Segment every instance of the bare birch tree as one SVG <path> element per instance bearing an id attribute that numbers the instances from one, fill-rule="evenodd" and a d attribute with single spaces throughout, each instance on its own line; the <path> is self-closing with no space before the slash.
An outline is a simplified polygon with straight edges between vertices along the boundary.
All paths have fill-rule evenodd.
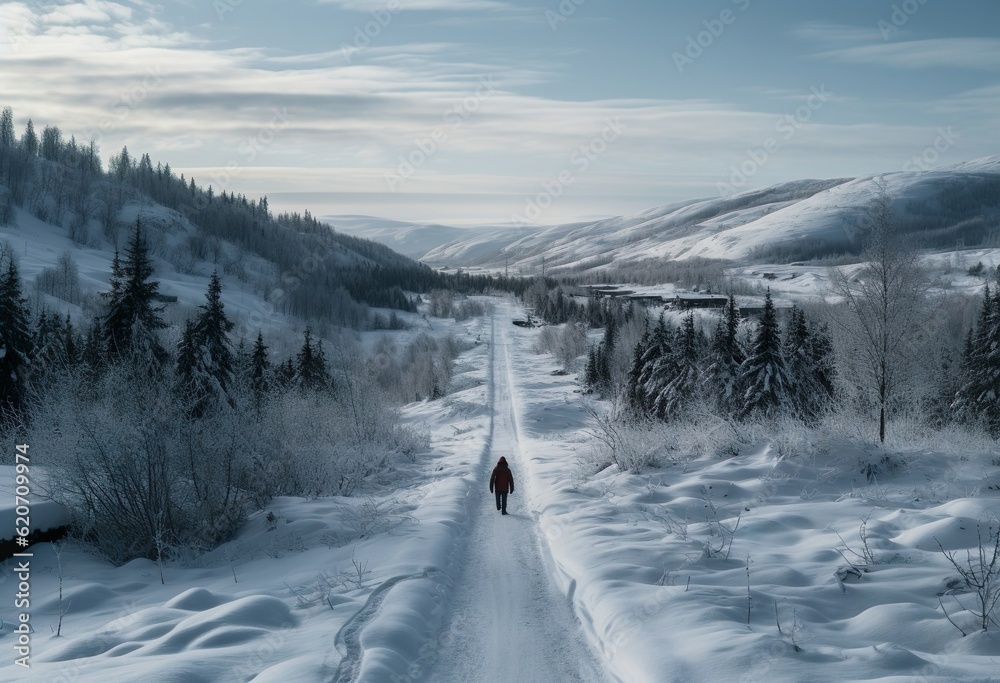
<path id="1" fill-rule="evenodd" d="M 887 412 L 898 397 L 908 372 L 921 330 L 928 318 L 927 294 L 932 282 L 919 261 L 919 254 L 898 230 L 884 178 L 875 182 L 875 195 L 867 207 L 864 219 L 868 235 L 862 258 L 864 266 L 851 278 L 842 270 L 834 268 L 831 272 L 831 281 L 834 292 L 842 298 L 844 303 L 834 315 L 835 322 L 845 333 L 853 352 L 851 356 L 858 367 L 857 381 L 861 390 L 873 396 L 878 409 L 879 440 L 885 443 Z"/>

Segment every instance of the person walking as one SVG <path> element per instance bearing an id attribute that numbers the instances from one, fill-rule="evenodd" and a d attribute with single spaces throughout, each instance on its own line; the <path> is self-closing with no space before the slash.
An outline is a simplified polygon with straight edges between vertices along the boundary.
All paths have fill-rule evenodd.
<path id="1" fill-rule="evenodd" d="M 514 480 L 513 475 L 507 464 L 505 457 L 500 457 L 498 463 L 492 472 L 489 484 L 490 491 L 495 493 L 497 510 L 503 515 L 507 515 L 507 501 L 508 493 L 512 494 L 514 491 Z"/>

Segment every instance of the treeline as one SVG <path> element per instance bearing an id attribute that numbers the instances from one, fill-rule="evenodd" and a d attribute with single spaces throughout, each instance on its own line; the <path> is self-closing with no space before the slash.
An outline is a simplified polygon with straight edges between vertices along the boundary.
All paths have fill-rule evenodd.
<path id="1" fill-rule="evenodd" d="M 521 297 L 525 304 L 539 318 L 550 324 L 556 325 L 571 322 L 581 322 L 593 328 L 605 326 L 617 314 L 615 308 L 605 300 L 589 297 L 581 297 L 579 288 L 565 283 L 539 277 L 531 281 L 521 292 Z"/>
<path id="2" fill-rule="evenodd" d="M 46 456 L 38 463 L 51 469 L 51 495 L 72 509 L 77 532 L 116 562 L 210 547 L 229 537 L 250 514 L 276 495 L 349 495 L 371 478 L 384 476 L 396 454 L 410 454 L 424 445 L 421 436 L 401 427 L 395 407 L 402 402 L 442 396 L 447 392 L 453 360 L 463 347 L 452 340 L 421 336 L 404 348 L 382 343 L 371 358 L 344 341 L 330 345 L 306 328 L 297 354 L 275 359 L 262 332 L 251 344 L 231 340 L 234 324 L 223 308 L 221 277 L 213 273 L 203 303 L 177 336 L 166 324 L 147 240 L 137 222 L 122 254 L 115 256 L 98 316 L 83 326 L 43 308 L 33 313 L 25 296 L 12 249 L 0 249 L 0 406 L 4 431 L 25 438 Z"/>
<path id="3" fill-rule="evenodd" d="M 605 396 L 620 396 L 622 405 L 634 416 L 670 421 L 691 416 L 697 410 L 709 410 L 724 418 L 742 420 L 790 414 L 808 422 L 814 421 L 833 404 L 835 371 L 832 344 L 827 326 L 810 321 L 801 309 L 792 307 L 785 327 L 780 326 L 769 290 L 760 321 L 750 326 L 742 317 L 732 295 L 711 336 L 697 326 L 693 311 L 686 315 L 679 326 L 671 325 L 662 314 L 650 330 L 645 310 L 638 309 L 646 328 L 641 339 L 631 350 L 631 361 L 625 374 L 613 371 L 618 342 L 619 316 L 626 324 L 636 313 L 633 307 L 610 319 L 602 341 L 590 350 L 584 375 L 585 388 Z"/>
<path id="4" fill-rule="evenodd" d="M 117 246 L 120 233 L 129 229 L 121 220 L 121 211 L 130 203 L 156 203 L 174 211 L 197 228 L 181 246 L 167 247 L 167 239 L 152 240 L 153 248 L 168 250 L 161 254 L 183 272 L 191 272 L 200 261 L 214 262 L 228 274 L 249 282 L 274 310 L 327 324 L 364 329 L 377 321 L 369 306 L 414 313 L 417 303 L 413 294 L 438 289 L 452 289 L 460 292 L 521 291 L 517 281 L 508 278 L 443 274 L 374 242 L 343 235 L 307 212 L 273 214 L 265 196 L 255 200 L 238 193 L 198 185 L 195 179 L 176 174 L 169 164 L 154 163 L 148 154 L 134 154 L 126 147 L 109 158 L 107 172 L 102 169 L 100 151 L 94 142 L 80 144 L 73 136 L 67 140 L 57 126 L 46 126 L 39 135 L 30 119 L 20 137 L 15 132 L 12 109 L 0 111 L 0 223 L 11 223 L 17 205 L 39 218 L 67 229 L 69 237 L 78 243 L 98 247 L 102 240 Z M 274 267 L 263 274 L 246 268 L 243 253 L 259 257 Z"/>
<path id="5" fill-rule="evenodd" d="M 561 304 L 556 287 L 541 294 L 541 286 L 529 288 L 525 301 L 563 325 L 548 327 L 539 338 L 539 350 L 553 353 L 566 369 L 579 368 L 585 391 L 611 401 L 614 418 L 624 424 L 651 422 L 686 424 L 708 418 L 721 421 L 771 424 L 790 419 L 811 426 L 839 421 L 854 424 L 855 417 L 876 414 L 884 407 L 887 419 L 938 430 L 959 426 L 1000 439 L 1000 274 L 991 273 L 973 322 L 966 330 L 963 343 L 952 343 L 971 303 L 960 297 L 910 302 L 921 309 L 914 318 L 924 321 L 904 343 L 903 355 L 884 357 L 891 393 L 862 371 L 852 354 L 867 353 L 850 328 L 831 327 L 829 321 L 842 320 L 851 313 L 840 304 L 817 304 L 807 311 L 795 305 L 780 315 L 768 291 L 759 319 L 742 317 L 734 296 L 709 327 L 705 315 L 653 316 L 640 304 L 611 299 Z M 581 327 L 604 327 L 601 340 L 586 350 L 582 367 L 572 355 L 580 353 Z M 559 311 L 565 312 L 561 321 L 554 319 Z"/>

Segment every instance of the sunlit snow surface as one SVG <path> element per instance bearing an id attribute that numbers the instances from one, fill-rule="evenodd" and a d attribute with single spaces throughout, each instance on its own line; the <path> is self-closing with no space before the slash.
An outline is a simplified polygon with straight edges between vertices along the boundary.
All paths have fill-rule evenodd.
<path id="1" fill-rule="evenodd" d="M 937 546 L 963 551 L 975 542 L 975 523 L 1000 509 L 997 449 L 964 447 L 899 454 L 906 466 L 867 482 L 859 464 L 883 455 L 858 443 L 830 441 L 779 458 L 775 445 L 753 444 L 734 457 L 687 461 L 637 476 L 592 466 L 595 442 L 574 376 L 555 375 L 555 361 L 532 351 L 536 331 L 513 327 L 516 307 L 498 301 L 495 339 L 488 320 L 423 322 L 396 337 L 403 343 L 420 332 L 455 333 L 475 346 L 460 358 L 450 397 L 405 408 L 406 421 L 430 432 L 432 447 L 413 462 L 401 457 L 390 475 L 355 498 L 279 499 L 251 519 L 237 539 L 207 554 L 184 553 L 161 567 L 142 559 L 117 568 L 71 544 L 62 550 L 64 600 L 59 604 L 56 558 L 49 544 L 33 546 L 31 582 L 32 668 L 13 665 L 16 577 L 8 560 L 0 573 L 0 681 L 108 681 L 245 682 L 516 680 L 727 681 L 992 680 L 1000 650 L 993 633 L 977 633 L 971 594 L 942 597 L 949 615 L 971 635 L 963 638 L 942 612 L 939 595 L 955 587 L 955 574 Z M 18 227 L 0 229 L 17 253 L 29 297 L 33 278 L 69 249 L 79 267 L 83 289 L 91 294 L 107 287 L 112 251 L 76 246 L 59 230 L 18 211 Z M 261 296 L 230 279 L 222 293 L 227 310 L 245 321 L 239 334 L 253 337 L 259 327 L 286 353 L 298 334 L 292 321 L 270 311 Z M 779 300 L 826 296 L 827 268 L 758 264 L 734 269 L 734 277 L 773 288 Z M 157 274 L 163 293 L 179 297 L 165 312 L 175 324 L 202 302 L 212 264 L 183 275 L 160 259 Z M 983 282 L 966 274 L 969 265 L 1000 263 L 1000 250 L 970 250 L 925 256 L 946 286 L 971 293 Z M 507 519 L 497 516 L 485 482 L 498 455 L 511 459 L 520 482 Z M 846 546 L 860 549 L 859 524 L 868 515 L 868 538 L 880 561 L 858 579 L 844 574 Z M 716 516 L 730 528 L 742 513 L 729 559 L 704 554 Z M 775 221 L 800 203 L 716 218 L 712 228 L 742 230 L 740 221 Z M 564 248 L 577 259 L 608 246 L 576 227 L 567 231 Z M 647 248 L 660 214 L 695 210 L 681 205 L 653 212 L 633 227 L 634 249 Z M 33 496 L 32 527 L 64 521 L 61 510 Z M 168 242 L 186 236 L 169 211 L 146 208 L 145 219 L 164 222 Z M 0 523 L 14 525 L 10 469 L 0 484 Z M 364 530 L 372 505 L 386 512 L 374 533 Z M 44 303 L 78 317 L 82 310 L 45 296 Z M 672 286 L 634 290 L 671 297 Z M 537 240 L 540 229 L 528 227 L 518 239 Z M 32 452 L 32 467 L 44 467 L 44 454 Z M 608 240 L 622 225 L 601 227 Z M 61 637 L 54 636 L 60 611 L 64 612 Z M 371 347 L 377 334 L 367 332 L 361 341 Z M 751 596 L 748 626 L 747 555 Z"/>
<path id="2" fill-rule="evenodd" d="M 556 376 L 554 360 L 531 352 L 535 330 L 512 327 L 513 305 L 499 304 L 494 343 L 486 319 L 467 322 L 461 332 L 478 345 L 459 359 L 458 391 L 444 400 L 408 406 L 405 418 L 431 431 L 432 449 L 411 462 L 401 458 L 391 478 L 366 498 L 278 499 L 269 507 L 277 522 L 257 514 L 235 540 L 210 553 L 163 566 L 142 559 L 117 568 L 70 546 L 64 550 L 64 635 L 54 637 L 58 611 L 56 558 L 47 544 L 34 547 L 32 584 L 33 668 L 15 667 L 10 653 L 0 672 L 3 681 L 240 681 L 275 682 L 434 680 L 499 681 L 606 680 L 637 681 L 950 681 L 995 679 L 1000 639 L 977 631 L 971 594 L 944 598 L 950 616 L 970 634 L 964 638 L 945 618 L 937 597 L 954 586 L 955 573 L 936 546 L 962 551 L 975 543 L 975 522 L 997 509 L 1000 479 L 994 451 L 888 453 L 906 464 L 869 483 L 859 465 L 883 455 L 851 441 L 830 441 L 778 457 L 776 446 L 756 443 L 736 457 L 684 461 L 636 476 L 589 465 L 594 442 L 573 376 Z M 497 515 L 485 483 L 497 453 L 511 457 L 519 484 L 506 519 Z M 868 515 L 868 540 L 879 561 L 860 576 L 838 580 L 847 546 L 860 550 L 859 524 Z M 742 514 L 729 559 L 703 553 L 715 516 L 730 528 Z M 358 521 L 365 503 L 388 506 L 390 529 L 358 539 Z M 0 580 L 1 645 L 11 643 L 14 581 L 8 572 Z M 547 659 L 548 667 L 513 666 Z M 751 596 L 748 625 L 747 556 Z"/>

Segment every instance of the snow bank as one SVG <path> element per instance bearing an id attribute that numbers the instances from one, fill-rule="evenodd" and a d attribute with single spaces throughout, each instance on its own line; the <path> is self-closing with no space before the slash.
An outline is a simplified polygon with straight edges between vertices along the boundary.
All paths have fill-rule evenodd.
<path id="1" fill-rule="evenodd" d="M 489 434 L 485 363 L 487 344 L 479 344 L 462 359 L 463 373 L 454 382 L 467 388 L 439 401 L 414 404 L 402 410 L 406 421 L 429 432 L 433 447 L 412 460 L 400 457 L 389 480 L 352 498 L 279 498 L 250 520 L 236 539 L 210 552 L 159 565 L 148 560 L 136 560 L 117 568 L 69 544 L 62 550 L 63 601 L 59 601 L 57 560 L 49 543 L 33 547 L 31 586 L 32 669 L 15 666 L 12 657 L 0 658 L 0 680 L 61 682 L 147 681 L 181 683 L 314 683 L 321 680 L 402 680 L 433 648 L 445 612 L 469 517 L 467 498 L 471 485 L 479 486 L 477 465 Z M 18 584 L 10 560 L 0 566 L 0 647 L 11 652 L 14 595 Z M 488 320 L 476 319 L 449 328 L 472 341 L 488 334 Z M 62 637 L 54 636 L 62 612 Z"/>
<path id="2" fill-rule="evenodd" d="M 828 443 L 829 451 L 778 458 L 765 443 L 732 459 L 680 462 L 635 476 L 610 468 L 598 473 L 586 470 L 586 452 L 594 447 L 573 377 L 558 376 L 554 359 L 531 354 L 533 331 L 511 327 L 507 332 L 515 385 L 520 388 L 519 421 L 541 524 L 557 569 L 555 575 L 614 673 L 623 681 L 789 681 L 908 680 L 941 681 L 993 679 L 1000 641 L 996 633 L 977 634 L 973 595 L 961 594 L 946 604 L 949 615 L 971 635 L 965 639 L 943 614 L 938 595 L 956 584 L 956 573 L 936 545 L 963 550 L 977 547 L 976 521 L 998 511 L 998 492 L 977 487 L 998 470 L 986 453 L 958 457 L 941 453 L 906 454 L 907 466 L 882 477 L 875 491 L 856 466 L 861 449 L 851 444 Z M 867 518 L 866 538 L 878 564 L 865 564 L 860 523 Z M 851 563 L 862 568 L 857 577 L 848 572 Z"/>

